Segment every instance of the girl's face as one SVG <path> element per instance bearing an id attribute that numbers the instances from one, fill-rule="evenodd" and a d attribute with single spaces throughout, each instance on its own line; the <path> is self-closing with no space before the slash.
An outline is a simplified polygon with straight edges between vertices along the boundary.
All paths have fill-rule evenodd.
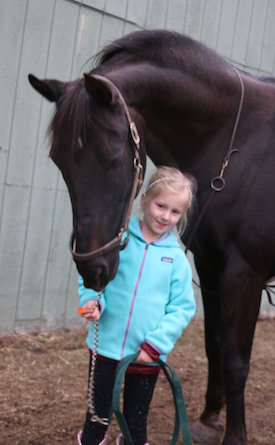
<path id="1" fill-rule="evenodd" d="M 141 204 L 143 209 L 144 215 L 141 228 L 144 238 L 147 242 L 152 242 L 160 238 L 166 231 L 171 230 L 175 227 L 187 209 L 188 205 L 188 191 L 182 193 L 176 193 L 160 191 L 156 196 L 152 198 L 149 202 L 145 203 L 144 196 L 141 199 Z"/>

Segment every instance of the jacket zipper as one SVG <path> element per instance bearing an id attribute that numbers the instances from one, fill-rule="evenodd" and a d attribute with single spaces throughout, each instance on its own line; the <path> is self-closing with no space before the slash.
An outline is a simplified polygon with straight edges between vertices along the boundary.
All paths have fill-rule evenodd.
<path id="1" fill-rule="evenodd" d="M 148 251 L 149 243 L 146 243 L 145 249 L 142 261 L 139 272 L 138 277 L 135 288 L 130 309 L 128 320 L 125 332 L 122 348 L 121 353 L 121 360 L 123 357 L 123 355 L 127 337 L 130 325 L 131 319 L 135 301 L 140 280 L 146 257 Z"/>

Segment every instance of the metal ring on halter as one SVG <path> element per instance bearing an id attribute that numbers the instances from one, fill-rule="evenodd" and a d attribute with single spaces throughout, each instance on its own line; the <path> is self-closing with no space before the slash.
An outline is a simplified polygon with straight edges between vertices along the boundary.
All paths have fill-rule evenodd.
<path id="1" fill-rule="evenodd" d="M 211 181 L 211 188 L 216 191 L 218 192 L 223 190 L 225 186 L 225 182 L 224 178 L 220 176 L 215 176 Z"/>
<path id="2" fill-rule="evenodd" d="M 120 251 L 124 250 L 126 247 L 128 243 L 129 239 L 129 228 L 125 228 L 127 229 L 124 229 L 123 233 L 126 233 L 126 236 L 124 240 L 123 239 L 120 245 Z"/>

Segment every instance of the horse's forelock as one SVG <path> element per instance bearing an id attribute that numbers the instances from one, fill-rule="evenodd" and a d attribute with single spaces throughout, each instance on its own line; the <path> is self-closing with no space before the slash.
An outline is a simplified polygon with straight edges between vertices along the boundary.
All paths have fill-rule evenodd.
<path id="1" fill-rule="evenodd" d="M 88 132 L 92 132 L 97 135 L 102 140 L 101 149 L 105 153 L 99 153 L 100 156 L 106 155 L 110 157 L 114 158 L 115 154 L 111 152 L 111 141 L 104 136 L 111 130 L 116 131 L 120 131 L 119 127 L 120 125 L 118 121 L 114 119 L 114 121 L 108 120 L 107 115 L 98 112 L 97 104 L 92 102 L 90 96 L 86 90 L 81 78 L 72 86 L 70 85 L 66 92 L 59 102 L 48 129 L 48 134 L 51 140 L 51 145 L 50 156 L 52 156 L 58 144 L 62 141 L 62 145 L 69 146 L 74 153 L 78 154 L 86 144 Z"/>
<path id="2" fill-rule="evenodd" d="M 68 87 L 66 93 L 62 96 L 57 104 L 56 110 L 50 123 L 48 130 L 48 134 L 51 139 L 51 147 L 50 156 L 51 156 L 57 144 L 58 140 L 71 141 L 71 147 L 74 149 L 79 138 L 85 138 L 89 115 L 88 111 L 89 103 L 89 99 L 81 80 L 79 80 L 78 83 L 74 83 L 74 86 L 68 83 Z"/>

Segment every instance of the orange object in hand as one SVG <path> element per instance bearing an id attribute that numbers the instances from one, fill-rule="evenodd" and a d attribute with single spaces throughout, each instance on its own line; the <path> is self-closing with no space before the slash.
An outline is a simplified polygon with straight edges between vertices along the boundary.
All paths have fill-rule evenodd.
<path id="1" fill-rule="evenodd" d="M 78 307 L 77 312 L 81 315 L 92 313 L 91 309 L 86 310 L 88 309 L 82 307 Z"/>
<path id="2" fill-rule="evenodd" d="M 97 307 L 98 309 L 98 303 L 96 300 L 94 304 L 92 307 L 83 308 L 85 307 L 78 307 L 78 309 L 77 310 L 80 315 L 90 315 L 88 314 L 92 315 L 94 312 Z"/>

